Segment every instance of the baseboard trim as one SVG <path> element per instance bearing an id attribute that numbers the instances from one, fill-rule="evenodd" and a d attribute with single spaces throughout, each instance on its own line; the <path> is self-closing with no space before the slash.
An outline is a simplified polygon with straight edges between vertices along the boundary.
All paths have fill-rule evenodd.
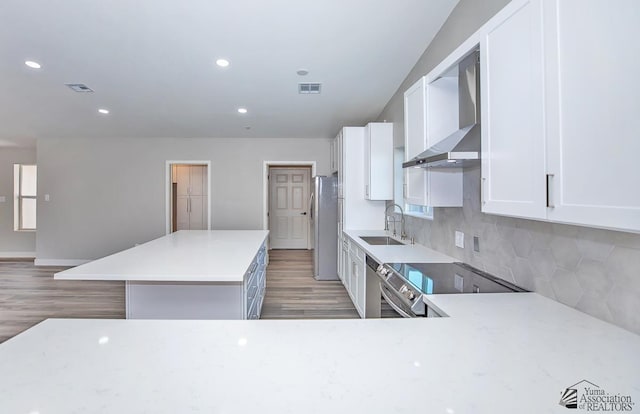
<path id="1" fill-rule="evenodd" d="M 36 252 L 0 252 L 0 258 L 35 258 L 36 256 Z"/>
<path id="2" fill-rule="evenodd" d="M 34 266 L 76 266 L 84 264 L 89 262 L 92 260 L 72 259 L 38 259 L 36 258 L 34 262 Z"/>

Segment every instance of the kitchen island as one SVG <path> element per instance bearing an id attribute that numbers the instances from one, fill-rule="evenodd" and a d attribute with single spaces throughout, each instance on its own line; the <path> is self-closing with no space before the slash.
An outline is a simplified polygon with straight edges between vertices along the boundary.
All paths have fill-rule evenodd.
<path id="1" fill-rule="evenodd" d="M 0 413 L 8 413 L 194 413 L 408 413 L 479 414 L 486 413 L 568 413 L 559 403 L 567 387 L 577 389 L 578 397 L 584 396 L 584 385 L 614 396 L 629 397 L 634 413 L 640 409 L 640 337 L 534 293 L 472 295 L 433 295 L 432 299 L 451 317 L 377 320 L 148 321 L 138 320 L 47 320 L 0 345 Z"/>
<path id="2" fill-rule="evenodd" d="M 265 230 L 185 230 L 176 232 L 124 251 L 55 274 L 54 279 L 125 281 L 127 319 L 259 319 L 265 289 L 266 241 L 269 232 Z"/>

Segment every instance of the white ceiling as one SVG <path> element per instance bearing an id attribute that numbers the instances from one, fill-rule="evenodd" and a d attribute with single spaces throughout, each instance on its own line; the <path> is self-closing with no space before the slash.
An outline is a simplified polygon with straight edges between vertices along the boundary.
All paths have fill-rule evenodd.
<path id="1" fill-rule="evenodd" d="M 32 142 L 51 137 L 95 138 L 122 137 L 333 137 L 342 125 L 359 125 L 376 118 L 437 32 L 459 0 L 70 0 L 1 0 L 0 11 L 0 144 Z M 297 82 L 322 82 L 322 95 L 298 95 Z M 85 83 L 96 92 L 92 94 L 74 93 L 63 83 Z M 214 65 L 217 57 L 227 57 L 232 64 L 224 70 Z M 24 64 L 25 59 L 42 63 L 42 69 L 34 70 Z M 239 116 L 236 108 L 244 105 L 250 113 Z M 97 113 L 97 108 L 107 108 L 112 112 L 106 116 Z M 310 72 L 303 78 L 295 73 L 302 67 Z"/>

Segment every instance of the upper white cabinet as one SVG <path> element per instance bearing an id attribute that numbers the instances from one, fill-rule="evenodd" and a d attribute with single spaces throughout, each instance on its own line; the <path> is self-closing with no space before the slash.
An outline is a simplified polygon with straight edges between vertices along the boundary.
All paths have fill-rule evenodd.
<path id="1" fill-rule="evenodd" d="M 423 77 L 407 90 L 404 95 L 405 161 L 412 159 L 426 149 L 426 102 L 425 79 Z M 421 168 L 410 168 L 404 170 L 404 199 L 406 203 L 418 205 L 427 205 L 427 179 L 425 170 Z"/>
<path id="2" fill-rule="evenodd" d="M 340 144 L 337 136 L 330 143 L 330 171 L 332 174 L 337 172 L 339 170 L 340 150 Z"/>
<path id="3" fill-rule="evenodd" d="M 640 181 L 640 169 L 636 166 L 640 145 L 637 132 L 640 128 L 638 88 L 629 76 L 629 69 L 640 65 L 640 26 L 636 23 L 640 12 L 640 3 L 634 0 L 605 1 L 599 0 L 518 0 L 511 3 L 486 24 L 480 43 L 482 71 L 482 212 L 629 231 L 640 231 L 640 192 L 636 190 Z"/>
<path id="4" fill-rule="evenodd" d="M 355 230 L 370 229 L 384 229 L 384 219 L 385 201 L 367 200 L 365 196 L 365 127 L 344 127 L 338 135 L 338 142 L 340 146 L 341 159 L 338 172 L 338 198 L 342 200 L 342 211 L 338 213 L 342 220 L 342 228 Z"/>
<path id="5" fill-rule="evenodd" d="M 458 129 L 458 83 L 457 71 L 448 71 L 429 84 L 425 76 L 406 91 L 404 96 L 405 134 L 405 161 L 409 160 L 445 138 Z M 406 203 L 411 204 L 438 207 L 453 207 L 462 206 L 463 200 L 463 178 L 461 169 L 447 168 L 443 169 L 405 168 L 404 197 Z"/>
<path id="6" fill-rule="evenodd" d="M 369 200 L 393 200 L 393 123 L 369 123 L 364 129 L 364 172 L 365 198 Z"/>
<path id="7" fill-rule="evenodd" d="M 544 86 L 543 70 L 544 66 L 542 27 L 542 2 L 537 0 L 523 2 L 501 21 L 488 30 L 480 43 L 481 61 L 481 84 L 482 212 L 533 218 L 544 218 L 546 214 L 545 175 L 545 137 L 543 96 Z"/>
<path id="8" fill-rule="evenodd" d="M 640 231 L 640 169 L 638 165 L 640 150 L 640 88 L 633 74 L 640 65 L 640 3 L 636 0 L 561 0 L 545 3 L 545 31 L 546 37 L 547 119 L 549 200 L 548 219 L 559 222 L 592 225 L 607 228 Z"/>

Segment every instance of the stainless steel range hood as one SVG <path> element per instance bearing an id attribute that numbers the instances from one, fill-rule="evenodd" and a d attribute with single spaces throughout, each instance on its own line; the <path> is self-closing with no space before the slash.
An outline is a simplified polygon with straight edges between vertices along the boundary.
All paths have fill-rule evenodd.
<path id="1" fill-rule="evenodd" d="M 479 52 L 474 52 L 459 63 L 458 72 L 459 116 L 459 129 L 455 132 L 409 161 L 403 163 L 403 168 L 433 168 L 452 167 L 456 168 L 477 165 L 480 160 L 480 97 L 479 74 Z"/>

